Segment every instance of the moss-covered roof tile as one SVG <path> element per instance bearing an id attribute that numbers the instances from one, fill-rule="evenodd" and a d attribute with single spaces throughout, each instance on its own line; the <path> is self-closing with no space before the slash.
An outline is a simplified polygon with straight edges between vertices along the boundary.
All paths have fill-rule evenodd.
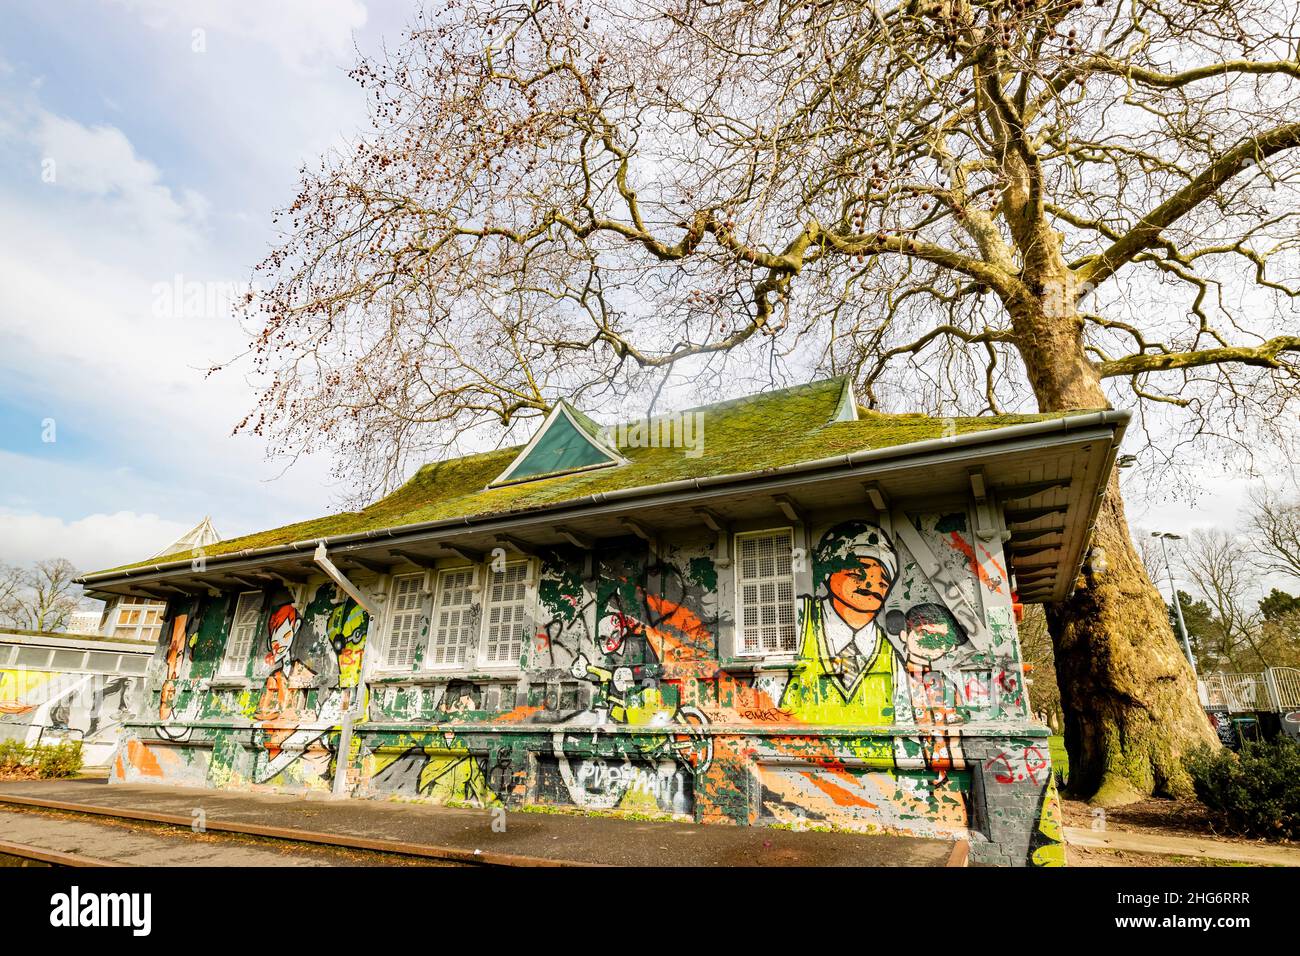
<path id="1" fill-rule="evenodd" d="M 335 514 L 219 542 L 203 549 L 209 557 L 315 539 L 455 518 L 478 518 L 557 505 L 603 492 L 662 484 L 681 480 L 765 470 L 856 451 L 903 445 L 948 435 L 991 429 L 1054 417 L 1049 415 L 1011 415 L 945 419 L 914 415 L 891 415 L 859 408 L 857 420 L 836 421 L 847 381 L 836 378 L 686 410 L 702 413 L 703 439 L 698 457 L 689 456 L 682 448 L 620 447 L 627 464 L 489 488 L 488 484 L 516 457 L 523 445 L 426 464 L 398 490 L 359 511 Z M 168 555 L 167 561 L 187 559 L 189 554 Z M 151 562 L 142 561 L 124 567 L 137 567 Z"/>

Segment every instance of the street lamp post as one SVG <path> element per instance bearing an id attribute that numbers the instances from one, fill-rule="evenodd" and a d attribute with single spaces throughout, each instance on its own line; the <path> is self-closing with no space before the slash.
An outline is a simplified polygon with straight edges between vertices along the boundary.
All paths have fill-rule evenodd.
<path id="1" fill-rule="evenodd" d="M 1165 532 L 1152 532 L 1152 536 L 1160 540 L 1169 583 L 1171 590 L 1174 609 L 1186 655 L 1195 677 L 1197 675 L 1196 666 L 1190 643 L 1178 593 L 1173 576 L 1167 549 L 1167 540 L 1181 540 L 1181 536 L 1173 533 Z"/>

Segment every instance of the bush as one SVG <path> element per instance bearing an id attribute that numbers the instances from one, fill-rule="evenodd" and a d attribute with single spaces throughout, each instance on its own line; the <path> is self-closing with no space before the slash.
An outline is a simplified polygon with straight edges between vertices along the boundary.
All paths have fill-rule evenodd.
<path id="1" fill-rule="evenodd" d="M 22 741 L 11 740 L 0 741 L 0 773 L 14 770 L 24 765 L 28 748 Z"/>
<path id="2" fill-rule="evenodd" d="M 1300 747 L 1283 738 L 1270 742 L 1246 743 L 1239 754 L 1223 749 L 1213 751 L 1204 747 L 1188 759 L 1187 766 L 1198 799 L 1213 812 L 1229 832 L 1271 839 L 1300 839 Z"/>
<path id="3" fill-rule="evenodd" d="M 84 763 L 81 741 L 65 741 L 56 745 L 43 745 L 29 746 L 19 741 L 10 740 L 0 742 L 0 773 L 23 776 L 35 775 L 47 778 L 72 776 L 80 772 Z"/>
<path id="4" fill-rule="evenodd" d="M 66 741 L 54 746 L 40 746 L 36 748 L 34 763 L 41 777 L 71 777 L 81 771 L 84 761 L 81 741 Z"/>

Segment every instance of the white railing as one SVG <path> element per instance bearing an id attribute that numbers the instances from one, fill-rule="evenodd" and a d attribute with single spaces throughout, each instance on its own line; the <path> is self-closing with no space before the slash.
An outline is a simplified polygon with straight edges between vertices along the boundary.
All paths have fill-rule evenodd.
<path id="1" fill-rule="evenodd" d="M 1268 691 L 1274 710 L 1281 712 L 1300 709 L 1300 669 L 1289 667 L 1275 667 L 1267 669 L 1265 675 Z"/>
<path id="2" fill-rule="evenodd" d="M 1272 709 L 1268 696 L 1263 674 L 1220 674 L 1207 674 L 1204 679 L 1206 694 L 1206 706 L 1212 709 L 1225 709 L 1231 712 L 1243 712 L 1264 709 Z"/>
<path id="3" fill-rule="evenodd" d="M 1236 713 L 1254 711 L 1270 711 L 1281 712 L 1300 708 L 1300 669 L 1287 667 L 1272 667 L 1260 673 L 1233 674 L 1219 673 L 1205 675 L 1201 683 L 1202 704 L 1210 710 L 1226 710 Z"/>

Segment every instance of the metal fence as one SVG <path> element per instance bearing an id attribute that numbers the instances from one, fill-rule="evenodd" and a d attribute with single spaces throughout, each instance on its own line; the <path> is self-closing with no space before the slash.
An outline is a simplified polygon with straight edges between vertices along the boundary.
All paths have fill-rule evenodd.
<path id="1" fill-rule="evenodd" d="M 1274 667 L 1258 673 L 1236 674 L 1206 674 L 1201 682 L 1202 702 L 1210 710 L 1225 710 L 1235 713 L 1255 711 L 1283 712 L 1300 708 L 1300 669 L 1285 667 Z"/>
<path id="2" fill-rule="evenodd" d="M 59 743 L 70 740 L 83 741 L 85 736 L 83 729 L 6 721 L 0 721 L 0 742 L 14 740 L 33 746 L 44 744 Z"/>
<path id="3" fill-rule="evenodd" d="M 1300 669 L 1288 667 L 1276 667 L 1267 669 L 1265 676 L 1269 693 L 1275 709 L 1279 712 L 1300 709 Z"/>

